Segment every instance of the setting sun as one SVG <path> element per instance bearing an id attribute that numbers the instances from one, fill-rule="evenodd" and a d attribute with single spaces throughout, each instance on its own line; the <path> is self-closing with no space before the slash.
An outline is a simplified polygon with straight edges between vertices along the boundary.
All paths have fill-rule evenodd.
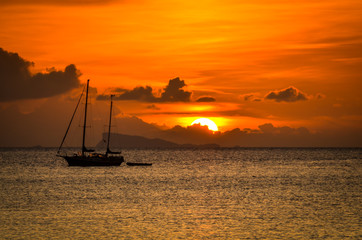
<path id="1" fill-rule="evenodd" d="M 202 126 L 207 126 L 209 129 L 210 130 L 214 131 L 218 131 L 218 128 L 216 124 L 211 120 L 207 118 L 200 118 L 196 120 L 191 123 L 191 125 L 198 124 L 200 124 Z"/>

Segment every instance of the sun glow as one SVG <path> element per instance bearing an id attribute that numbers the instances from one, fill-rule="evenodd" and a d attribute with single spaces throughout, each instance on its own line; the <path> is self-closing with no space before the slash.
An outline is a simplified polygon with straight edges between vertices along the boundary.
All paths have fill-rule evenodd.
<path id="1" fill-rule="evenodd" d="M 201 118 L 197 119 L 191 123 L 191 125 L 198 124 L 200 124 L 202 126 L 206 126 L 210 129 L 208 130 L 214 131 L 218 131 L 218 128 L 216 124 L 211 120 L 207 118 Z"/>

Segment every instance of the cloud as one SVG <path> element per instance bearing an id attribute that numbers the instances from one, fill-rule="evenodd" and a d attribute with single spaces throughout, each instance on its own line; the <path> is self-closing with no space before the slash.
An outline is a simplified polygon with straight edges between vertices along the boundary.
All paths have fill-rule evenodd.
<path id="1" fill-rule="evenodd" d="M 274 127 L 271 123 L 268 123 L 258 126 L 261 132 L 265 134 L 284 135 L 305 135 L 309 134 L 309 130 L 308 129 L 304 127 L 296 128 L 291 128 L 287 126 L 279 127 Z"/>
<path id="2" fill-rule="evenodd" d="M 153 133 L 152 138 L 159 138 L 180 144 L 217 144 L 224 147 L 232 147 L 236 146 L 245 147 L 319 147 L 342 146 L 360 146 L 361 142 L 357 140 L 361 135 L 360 133 L 354 134 L 357 136 L 354 136 L 352 131 L 340 132 L 332 131 L 312 133 L 306 128 L 302 127 L 296 128 L 285 126 L 276 127 L 270 123 L 266 123 L 255 129 L 246 128 L 242 129 L 236 128 L 232 130 L 224 132 L 218 132 L 214 133 L 204 126 L 197 125 L 187 126 L 188 127 L 176 126 L 167 130 L 161 130 Z M 332 136 L 339 136 L 337 137 L 330 137 Z"/>
<path id="3" fill-rule="evenodd" d="M 326 98 L 326 95 L 321 93 L 319 93 L 315 95 L 315 98 L 319 100 L 319 99 L 323 99 Z"/>
<path id="4" fill-rule="evenodd" d="M 245 94 L 240 96 L 242 97 L 244 101 L 252 101 L 257 102 L 263 100 L 261 99 L 254 94 Z"/>
<path id="5" fill-rule="evenodd" d="M 152 93 L 152 88 L 148 86 L 144 87 L 137 87 L 130 91 L 126 91 L 117 98 L 120 100 L 139 100 L 149 102 L 151 102 L 155 100 L 155 98 Z"/>
<path id="6" fill-rule="evenodd" d="M 313 140 L 314 135 L 310 133 L 306 127 L 294 128 L 287 126 L 276 127 L 269 123 L 261 125 L 256 129 L 252 129 L 246 128 L 242 130 L 238 128 L 224 132 L 213 132 L 208 129 L 207 126 L 194 125 L 185 127 L 180 126 L 176 126 L 170 129 L 159 131 L 155 133 L 158 135 L 153 135 L 154 138 L 159 138 L 180 144 L 185 144 L 189 143 L 194 144 L 217 144 L 224 147 L 232 147 L 236 145 L 247 147 L 267 147 L 271 146 L 275 147 L 280 146 L 311 146 L 320 144 Z"/>
<path id="7" fill-rule="evenodd" d="M 243 97 L 245 101 L 247 101 L 251 100 L 254 96 L 253 94 L 246 94 L 248 95 L 244 95 Z"/>
<path id="8" fill-rule="evenodd" d="M 164 90 L 164 91 L 161 95 L 161 99 L 160 97 L 161 102 L 178 102 L 176 101 L 189 102 L 190 100 L 191 92 L 188 92 L 181 89 L 186 86 L 185 82 L 178 77 L 173 79 L 169 80 L 169 83 Z"/>
<path id="9" fill-rule="evenodd" d="M 199 124 L 195 124 L 190 126 L 184 127 L 178 125 L 170 129 L 159 131 L 157 136 L 162 139 L 180 144 L 208 144 L 217 142 L 216 138 L 217 134 L 209 130 L 207 126 L 202 126 Z"/>
<path id="10" fill-rule="evenodd" d="M 285 89 L 274 91 L 269 92 L 265 97 L 265 99 L 271 100 L 275 100 L 277 102 L 283 102 L 281 101 L 288 102 L 294 102 L 299 101 L 308 100 L 308 98 L 306 94 L 291 86 Z"/>
<path id="11" fill-rule="evenodd" d="M 218 142 L 222 143 L 227 146 L 231 146 L 236 145 L 244 147 L 299 147 L 322 146 L 335 145 L 330 142 L 324 141 L 316 141 L 316 135 L 310 133 L 308 129 L 304 127 L 297 128 L 293 128 L 288 126 L 276 127 L 269 123 L 261 125 L 256 129 L 250 129 L 246 128 L 242 130 L 237 128 L 230 131 L 224 132 L 218 140 Z"/>
<path id="12" fill-rule="evenodd" d="M 113 99 L 114 100 L 136 100 L 144 102 L 155 102 L 156 98 L 153 96 L 152 92 L 152 88 L 148 86 L 144 87 L 137 87 L 131 90 L 121 89 L 119 88 L 115 89 L 115 92 L 121 92 L 121 94 L 117 94 Z M 109 99 L 109 96 L 105 95 L 98 95 L 96 100 L 104 100 Z"/>
<path id="13" fill-rule="evenodd" d="M 159 108 L 154 104 L 152 104 L 146 107 L 147 109 L 160 110 L 160 108 Z"/>
<path id="14" fill-rule="evenodd" d="M 0 48 L 0 101 L 10 101 L 22 99 L 37 99 L 59 95 L 79 86 L 79 79 L 80 73 L 73 64 L 67 66 L 64 71 L 57 71 L 54 69 L 48 69 L 46 73 L 37 73 L 33 75 L 30 72 L 29 68 L 35 64 L 23 59 L 16 53 L 8 52 Z"/>
<path id="15" fill-rule="evenodd" d="M 119 88 L 112 89 L 112 92 L 116 94 L 114 100 L 135 100 L 145 102 L 190 102 L 191 92 L 185 91 L 182 88 L 186 86 L 185 82 L 177 77 L 173 79 L 169 80 L 169 84 L 165 87 L 163 92 L 161 93 L 161 97 L 155 97 L 152 92 L 153 91 L 152 87 L 148 86 L 144 87 L 140 86 L 141 87 L 135 87 L 134 89 L 130 90 Z M 109 98 L 108 95 L 98 95 L 96 100 L 105 100 Z"/>
<path id="16" fill-rule="evenodd" d="M 217 100 L 215 98 L 211 97 L 200 97 L 200 98 L 195 101 L 198 102 L 214 102 Z"/>
<path id="17" fill-rule="evenodd" d="M 0 6 L 3 5 L 97 5 L 104 4 L 117 1 L 118 0 L 30 0 L 32 1 L 26 0 L 0 0 Z"/>

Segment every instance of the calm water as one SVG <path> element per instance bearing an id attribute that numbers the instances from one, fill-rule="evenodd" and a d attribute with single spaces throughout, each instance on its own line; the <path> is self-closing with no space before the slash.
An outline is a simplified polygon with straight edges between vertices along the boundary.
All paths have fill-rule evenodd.
<path id="1" fill-rule="evenodd" d="M 0 151 L 0 239 L 7 239 L 362 239 L 361 215 L 362 174 L 361 167 L 362 149 L 254 149 L 224 150 L 125 150 L 124 155 L 126 160 L 152 162 L 153 167 L 68 167 L 63 159 L 55 157 L 55 150 L 4 149 Z"/>

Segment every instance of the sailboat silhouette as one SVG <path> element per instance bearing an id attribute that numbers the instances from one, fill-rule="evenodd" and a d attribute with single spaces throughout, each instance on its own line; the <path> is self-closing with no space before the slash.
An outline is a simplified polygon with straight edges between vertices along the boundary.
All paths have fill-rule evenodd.
<path id="1" fill-rule="evenodd" d="M 87 149 L 85 146 L 86 129 L 87 117 L 88 94 L 89 88 L 89 79 L 86 86 L 86 99 L 84 115 L 83 135 L 82 140 L 82 149 L 80 153 L 75 153 L 71 156 L 65 155 L 60 154 L 60 151 L 65 140 L 70 127 L 83 95 L 84 89 L 82 93 L 77 104 L 65 134 L 59 148 L 57 152 L 57 156 L 59 156 L 63 158 L 67 161 L 69 166 L 117 166 L 121 165 L 124 160 L 123 156 L 120 156 L 121 152 L 115 152 L 111 151 L 109 147 L 110 143 L 111 127 L 112 113 L 112 106 L 113 104 L 112 99 L 113 95 L 111 95 L 110 113 L 109 118 L 109 123 L 107 144 L 107 148 L 105 153 L 97 153 L 93 151 L 95 150 Z"/>

